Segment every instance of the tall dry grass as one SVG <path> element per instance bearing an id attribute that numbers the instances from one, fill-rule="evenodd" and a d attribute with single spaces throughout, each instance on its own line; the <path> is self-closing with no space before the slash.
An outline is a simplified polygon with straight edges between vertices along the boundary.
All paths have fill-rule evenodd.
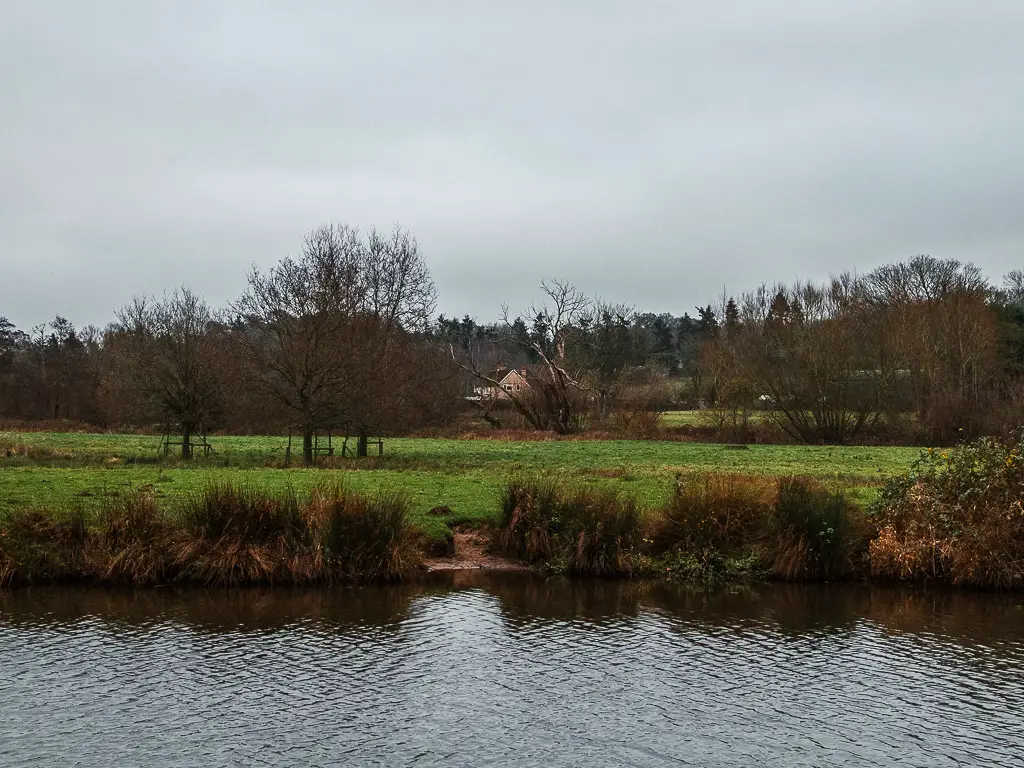
<path id="1" fill-rule="evenodd" d="M 84 514 L 79 510 L 72 510 L 59 516 L 42 509 L 31 508 L 10 512 L 0 528 L 0 586 L 15 583 L 41 583 L 68 577 L 78 577 L 86 574 L 86 549 L 89 533 Z"/>
<path id="2" fill-rule="evenodd" d="M 417 532 L 408 518 L 409 501 L 404 495 L 391 493 L 372 498 L 347 492 L 340 486 L 315 491 L 309 508 L 316 532 L 316 537 L 329 573 L 347 580 L 394 580 L 409 576 L 420 567 L 420 551 Z"/>
<path id="3" fill-rule="evenodd" d="M 122 497 L 107 498 L 94 527 L 89 531 L 85 546 L 87 566 L 86 572 L 99 581 L 127 583 L 138 586 L 148 586 L 167 582 L 174 574 L 174 565 L 169 545 L 172 529 L 164 513 L 151 494 L 139 491 Z"/>
<path id="4" fill-rule="evenodd" d="M 656 555 L 674 552 L 696 552 L 713 551 L 731 553 L 751 549 L 764 528 L 774 488 L 771 480 L 740 475 L 692 472 L 678 474 L 669 501 L 655 513 L 648 534 L 651 552 Z"/>
<path id="5" fill-rule="evenodd" d="M 691 575 L 713 577 L 722 571 L 765 571 L 773 577 L 786 580 L 831 579 L 852 575 L 867 544 L 864 513 L 844 497 L 812 481 L 794 477 L 775 479 L 730 474 L 687 473 L 678 475 L 669 501 L 652 515 L 647 536 L 650 553 L 657 558 L 671 557 Z"/>
<path id="6" fill-rule="evenodd" d="M 0 522 L 0 585 L 81 579 L 141 586 L 176 582 L 192 582 L 210 585 L 303 584 L 403 579 L 420 567 L 419 537 L 409 521 L 407 499 L 395 496 L 369 497 L 351 493 L 340 487 L 323 488 L 302 499 L 292 492 L 270 495 L 237 485 L 216 484 L 195 495 L 178 514 L 167 514 L 150 494 L 136 493 L 108 503 L 91 522 L 79 511 L 62 514 L 44 510 L 17 511 Z"/>
<path id="7" fill-rule="evenodd" d="M 763 549 L 765 558 L 775 576 L 788 580 L 826 580 L 842 578 L 855 572 L 861 555 L 866 551 L 869 527 L 863 512 L 841 494 L 830 491 L 819 483 L 802 478 L 790 477 L 778 481 L 776 498 L 769 517 Z"/>
<path id="8" fill-rule="evenodd" d="M 574 488 L 563 490 L 544 480 L 514 480 L 507 484 L 502 495 L 498 523 L 492 539 L 492 547 L 500 553 L 534 563 L 543 563 L 554 569 L 575 575 L 598 576 L 624 576 L 633 573 L 642 537 L 642 515 L 635 500 L 609 490 Z"/>
<path id="9" fill-rule="evenodd" d="M 248 487 L 229 484 L 213 484 L 192 498 L 183 511 L 180 530 L 171 543 L 172 558 L 184 579 L 213 585 L 307 583 L 315 581 L 322 571 L 310 528 L 298 497 L 291 490 L 275 495 L 262 494 Z"/>

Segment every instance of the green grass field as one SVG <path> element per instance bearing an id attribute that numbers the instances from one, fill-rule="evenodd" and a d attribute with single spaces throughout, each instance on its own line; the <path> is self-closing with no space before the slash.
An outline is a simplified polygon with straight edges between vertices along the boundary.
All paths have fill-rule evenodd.
<path id="1" fill-rule="evenodd" d="M 212 437 L 217 455 L 187 464 L 157 461 L 158 437 L 133 435 L 0 432 L 0 513 L 25 506 L 96 507 L 105 496 L 146 487 L 172 504 L 213 481 L 229 480 L 272 491 L 290 487 L 302 492 L 322 483 L 342 482 L 355 491 L 399 491 L 410 496 L 417 525 L 435 535 L 453 520 L 473 524 L 489 521 L 496 512 L 498 491 L 506 479 L 517 473 L 542 473 L 563 482 L 609 485 L 632 493 L 650 508 L 664 500 L 677 471 L 703 470 L 774 476 L 794 474 L 817 478 L 845 490 L 858 501 L 869 501 L 882 481 L 905 470 L 919 453 L 919 448 L 753 445 L 744 451 L 717 444 L 657 441 L 605 440 L 499 441 L 495 440 L 387 439 L 384 458 L 332 460 L 330 468 L 282 468 L 287 440 L 280 437 Z M 426 511 L 444 504 L 454 511 L 450 518 L 431 517 Z"/>
<path id="2" fill-rule="evenodd" d="M 706 410 L 675 410 L 662 413 L 661 420 L 661 425 L 666 428 L 694 427 L 709 426 L 714 425 L 713 413 Z M 770 417 L 768 413 L 763 411 L 751 411 L 748 415 L 749 424 L 762 424 L 770 422 Z"/>

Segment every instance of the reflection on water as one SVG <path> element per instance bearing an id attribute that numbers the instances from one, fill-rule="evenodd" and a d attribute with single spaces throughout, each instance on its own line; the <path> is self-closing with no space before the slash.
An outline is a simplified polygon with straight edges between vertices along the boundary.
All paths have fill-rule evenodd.
<path id="1" fill-rule="evenodd" d="M 846 586 L 768 586 L 711 593 L 656 584 L 544 580 L 521 574 L 448 573 L 425 585 L 365 589 L 204 591 L 32 588 L 0 593 L 0 765 L 618 765 L 1024 765 L 1024 596 Z"/>

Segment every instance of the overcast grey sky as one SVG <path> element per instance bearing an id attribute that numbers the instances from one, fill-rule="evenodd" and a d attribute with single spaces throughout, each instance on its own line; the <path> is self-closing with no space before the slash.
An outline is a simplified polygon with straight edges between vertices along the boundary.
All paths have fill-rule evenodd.
<path id="1" fill-rule="evenodd" d="M 977 262 L 995 279 L 1024 261 L 1024 3 L 1019 0 L 660 2 L 145 2 L 0 0 L 0 313 L 24 328 L 62 313 L 78 324 L 104 324 L 132 296 L 188 284 L 219 305 L 239 293 L 251 263 L 264 267 L 296 252 L 304 232 L 328 220 L 388 228 L 399 222 L 417 236 L 438 285 L 441 311 L 492 320 L 502 304 L 528 305 L 543 277 L 564 277 L 608 300 L 679 314 L 721 293 L 780 279 L 819 278 L 846 267 L 862 271 L 921 252 Z"/>

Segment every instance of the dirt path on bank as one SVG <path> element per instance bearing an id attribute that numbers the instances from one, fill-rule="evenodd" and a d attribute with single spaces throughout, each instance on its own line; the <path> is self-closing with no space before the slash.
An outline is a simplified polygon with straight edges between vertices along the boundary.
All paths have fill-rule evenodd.
<path id="1" fill-rule="evenodd" d="M 486 535 L 478 531 L 455 531 L 454 536 L 454 554 L 447 557 L 428 558 L 425 563 L 428 572 L 463 570 L 479 570 L 524 571 L 530 570 L 529 566 L 517 561 L 491 554 L 486 551 L 487 543 Z"/>

